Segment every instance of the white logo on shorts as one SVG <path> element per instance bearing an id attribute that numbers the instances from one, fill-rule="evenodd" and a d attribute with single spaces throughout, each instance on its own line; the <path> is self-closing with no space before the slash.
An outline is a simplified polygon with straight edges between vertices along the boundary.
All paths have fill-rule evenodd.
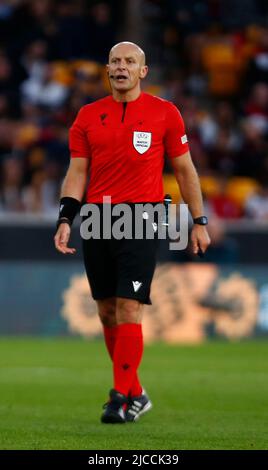
<path id="1" fill-rule="evenodd" d="M 142 286 L 142 282 L 136 281 L 132 281 L 133 287 L 135 292 L 137 292 L 140 288 Z"/>
<path id="2" fill-rule="evenodd" d="M 134 131 L 133 134 L 133 145 L 137 152 L 141 154 L 145 153 L 150 147 L 151 145 L 151 139 L 152 135 L 150 132 L 146 132 Z"/>

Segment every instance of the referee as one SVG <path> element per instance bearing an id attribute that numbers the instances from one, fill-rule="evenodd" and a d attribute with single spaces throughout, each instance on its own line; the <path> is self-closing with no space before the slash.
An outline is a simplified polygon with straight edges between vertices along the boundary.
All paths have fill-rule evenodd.
<path id="1" fill-rule="evenodd" d="M 103 211 L 103 196 L 110 196 L 112 206 L 126 202 L 133 211 L 137 203 L 158 203 L 163 201 L 163 190 L 162 175 L 165 155 L 170 159 L 184 202 L 188 204 L 194 223 L 191 235 L 193 253 L 205 252 L 210 242 L 206 227 L 207 220 L 204 215 L 199 179 L 191 159 L 183 121 L 178 109 L 170 102 L 145 93 L 141 91 L 141 80 L 145 78 L 148 72 L 143 50 L 132 42 L 122 42 L 111 48 L 107 68 L 112 94 L 81 108 L 70 130 L 70 165 L 62 186 L 59 216 L 55 238 L 55 249 L 64 254 L 75 254 L 75 249 L 68 246 L 72 222 L 79 209 L 86 189 L 86 202 L 95 204 Z M 124 423 L 128 421 L 135 421 L 152 407 L 151 401 L 140 383 L 137 371 L 143 355 L 142 318 L 143 304 L 150 304 L 150 288 L 156 262 L 157 243 L 155 239 L 117 239 L 83 239 L 84 263 L 92 294 L 97 303 L 99 316 L 102 323 L 106 346 L 113 363 L 114 384 L 101 417 L 102 423 Z"/>

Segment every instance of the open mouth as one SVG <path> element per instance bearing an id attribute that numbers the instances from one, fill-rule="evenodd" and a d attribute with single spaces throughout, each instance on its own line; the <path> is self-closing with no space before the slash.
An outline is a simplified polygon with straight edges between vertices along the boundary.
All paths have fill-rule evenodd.
<path id="1" fill-rule="evenodd" d="M 125 79 L 126 81 L 128 77 L 125 75 L 120 74 L 120 75 L 115 76 L 115 80 L 121 82 L 125 81 Z"/>

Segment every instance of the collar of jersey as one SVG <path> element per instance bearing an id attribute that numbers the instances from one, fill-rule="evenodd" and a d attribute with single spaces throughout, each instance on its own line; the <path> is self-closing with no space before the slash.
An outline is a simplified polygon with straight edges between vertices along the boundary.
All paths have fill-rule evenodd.
<path id="1" fill-rule="evenodd" d="M 142 99 L 144 95 L 144 93 L 142 90 L 140 94 L 135 100 L 129 101 L 127 103 L 128 105 L 134 103 L 136 104 L 140 102 Z M 115 100 L 112 95 L 110 95 L 113 102 L 120 105 L 125 102 L 121 101 L 120 102 Z"/>

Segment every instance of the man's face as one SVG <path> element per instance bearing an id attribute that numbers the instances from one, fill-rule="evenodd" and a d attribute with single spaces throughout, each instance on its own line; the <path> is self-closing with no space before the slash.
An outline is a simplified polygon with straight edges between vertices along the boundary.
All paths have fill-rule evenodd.
<path id="1" fill-rule="evenodd" d="M 112 89 L 120 92 L 129 91 L 136 87 L 139 82 L 139 80 L 145 77 L 147 73 L 147 67 L 144 63 L 144 56 L 139 49 L 131 45 L 118 45 L 111 50 L 109 58 L 109 63 L 107 66 L 108 73 Z"/>

